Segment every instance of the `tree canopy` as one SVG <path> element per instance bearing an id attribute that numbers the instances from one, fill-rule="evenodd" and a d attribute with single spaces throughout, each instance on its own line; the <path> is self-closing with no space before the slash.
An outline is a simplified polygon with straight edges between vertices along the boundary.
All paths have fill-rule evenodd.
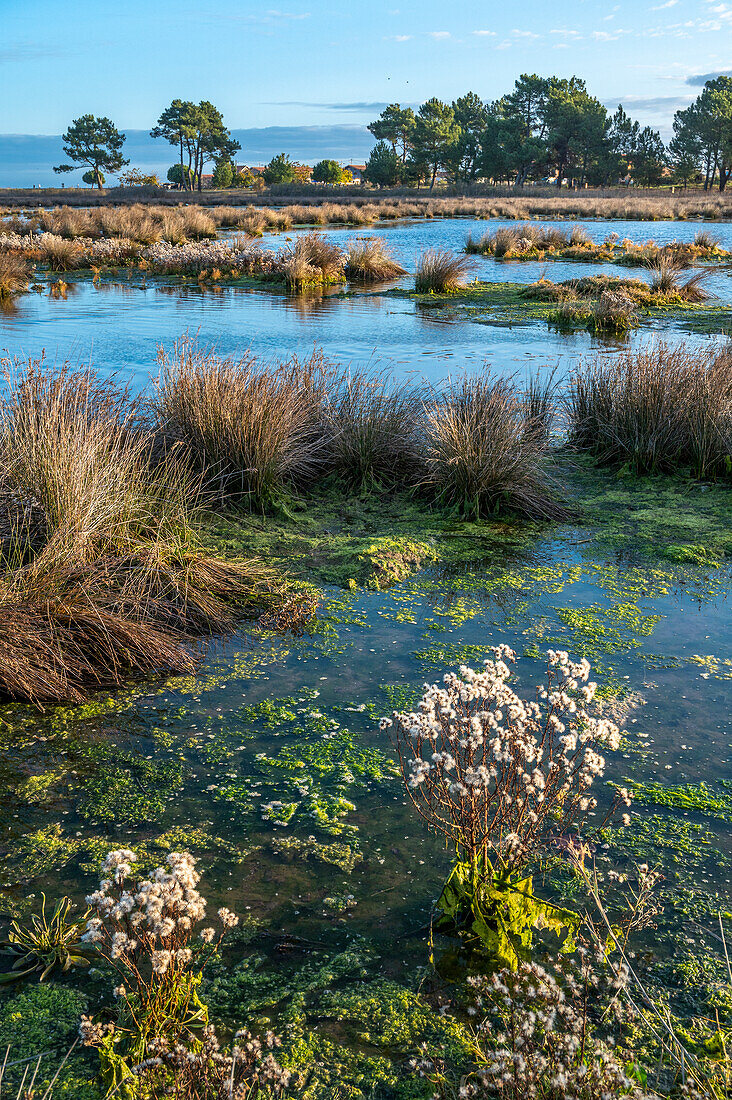
<path id="1" fill-rule="evenodd" d="M 447 104 L 433 97 L 415 111 L 392 103 L 367 127 L 378 140 L 369 159 L 365 176 L 379 186 L 426 179 L 433 187 L 439 172 L 450 181 L 471 183 L 479 178 L 522 185 L 529 181 L 552 180 L 559 188 L 567 179 L 578 185 L 610 185 L 620 181 L 649 186 L 659 183 L 669 159 L 658 132 L 629 118 L 621 104 L 611 115 L 600 101 L 590 94 L 583 79 L 521 74 L 508 94 L 488 104 L 473 90 Z M 728 106 L 718 87 L 715 102 L 717 115 L 723 115 Z M 717 133 L 717 144 L 721 151 L 725 143 Z M 688 171 L 688 156 L 683 162 Z"/>
<path id="2" fill-rule="evenodd" d="M 707 81 L 694 103 L 684 110 L 677 112 L 674 121 L 674 136 L 669 150 L 676 170 L 680 171 L 684 180 L 688 180 L 693 163 L 703 176 L 705 190 L 711 188 L 716 182 L 720 191 L 724 191 L 732 173 L 732 77 L 723 75 Z"/>
<path id="3" fill-rule="evenodd" d="M 273 158 L 265 168 L 262 174 L 265 183 L 269 186 L 276 184 L 285 184 L 294 182 L 298 179 L 297 170 L 297 165 L 295 165 L 287 154 L 281 153 Z"/>
<path id="4" fill-rule="evenodd" d="M 323 159 L 314 166 L 312 173 L 313 181 L 328 184 L 337 184 L 343 182 L 343 171 L 340 166 L 335 160 L 329 159 Z"/>
<path id="5" fill-rule="evenodd" d="M 230 131 L 225 127 L 221 112 L 209 100 L 198 103 L 176 99 L 163 111 L 151 133 L 152 138 L 163 138 L 179 150 L 180 175 L 184 186 L 201 190 L 204 165 L 212 160 L 229 160 L 242 146 L 231 137 Z"/>
<path id="6" fill-rule="evenodd" d="M 105 117 L 99 118 L 88 113 L 73 121 L 62 137 L 64 153 L 74 164 L 64 164 L 54 167 L 54 171 L 58 173 L 72 172 L 76 167 L 86 166 L 93 177 L 97 187 L 101 189 L 104 182 L 104 172 L 116 172 L 130 162 L 122 157 L 122 147 L 125 141 L 125 135 L 119 132 L 110 119 Z"/>
<path id="7" fill-rule="evenodd" d="M 397 185 L 402 181 L 404 164 L 396 151 L 386 140 L 380 140 L 374 147 L 365 168 L 365 175 L 368 182 L 380 187 Z"/>

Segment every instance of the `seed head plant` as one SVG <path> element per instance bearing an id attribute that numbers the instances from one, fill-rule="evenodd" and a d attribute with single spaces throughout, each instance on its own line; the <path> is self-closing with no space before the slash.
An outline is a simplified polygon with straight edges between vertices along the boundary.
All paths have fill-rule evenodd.
<path id="1" fill-rule="evenodd" d="M 557 845 L 578 845 L 581 831 L 598 806 L 590 788 L 605 771 L 604 751 L 618 749 L 621 735 L 617 725 L 590 712 L 597 685 L 589 680 L 590 666 L 586 659 L 573 663 L 566 652 L 549 651 L 546 683 L 537 689 L 534 701 L 521 699 L 508 684 L 515 655 L 507 645 L 498 645 L 480 672 L 464 666 L 444 676 L 444 686 L 427 686 L 417 711 L 382 720 L 382 729 L 392 727 L 407 792 L 417 812 L 456 851 L 457 861 L 437 905 L 449 923 L 486 943 L 495 954 L 515 965 L 531 944 L 532 928 L 551 927 L 558 933 L 577 925 L 575 915 L 535 898 L 529 871 L 537 869 Z M 610 812 L 620 803 L 630 806 L 629 793 L 621 788 Z"/>
<path id="2" fill-rule="evenodd" d="M 239 918 L 227 908 L 218 909 L 220 930 L 205 926 L 196 937 L 196 928 L 206 914 L 206 902 L 197 889 L 200 877 L 189 853 L 169 853 L 166 867 L 157 867 L 148 878 L 133 876 L 135 853 L 125 848 L 110 852 L 102 866 L 103 878 L 98 889 L 86 899 L 94 915 L 88 919 L 84 937 L 119 974 L 117 1020 L 97 1023 L 89 1017 L 82 1017 L 80 1032 L 85 1045 L 98 1047 L 107 1086 L 115 1089 L 132 1087 L 129 1083 L 140 1071 L 150 1068 L 149 1058 L 159 1056 L 161 1067 L 169 1056 L 175 1060 L 179 1044 L 199 1055 L 203 1044 L 214 1042 L 207 1011 L 198 994 L 202 970 L 226 933 L 239 923 Z"/>

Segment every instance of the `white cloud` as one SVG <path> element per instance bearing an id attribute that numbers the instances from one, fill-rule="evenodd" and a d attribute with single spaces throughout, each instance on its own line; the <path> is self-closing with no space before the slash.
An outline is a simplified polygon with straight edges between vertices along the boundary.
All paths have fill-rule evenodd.
<path id="1" fill-rule="evenodd" d="M 496 37 L 496 32 L 489 30 L 480 29 L 482 30 L 475 30 L 471 32 L 473 36 L 488 37 Z"/>
<path id="2" fill-rule="evenodd" d="M 450 31 L 434 31 L 432 32 L 428 32 L 428 35 L 434 39 L 446 39 L 451 37 Z"/>
<path id="3" fill-rule="evenodd" d="M 533 31 L 515 29 L 511 32 L 514 37 L 521 38 L 536 40 L 541 36 Z"/>
<path id="4" fill-rule="evenodd" d="M 666 2 L 662 3 L 651 8 L 651 11 L 659 11 L 663 10 L 668 9 L 675 6 L 678 2 L 678 0 L 666 0 Z"/>
<path id="5" fill-rule="evenodd" d="M 285 12 L 277 10 L 268 10 L 266 13 L 266 17 L 275 20 L 279 19 L 286 20 L 301 20 L 309 18 L 310 12 L 300 13 Z"/>

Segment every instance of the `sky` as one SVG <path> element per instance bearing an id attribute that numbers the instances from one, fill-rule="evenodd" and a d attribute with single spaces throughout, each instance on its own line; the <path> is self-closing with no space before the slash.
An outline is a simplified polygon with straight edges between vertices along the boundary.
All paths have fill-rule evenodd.
<path id="1" fill-rule="evenodd" d="M 590 92 L 612 109 L 621 101 L 631 115 L 669 135 L 674 112 L 693 100 L 707 76 L 732 71 L 732 0 L 530 0 L 519 3 L 466 0 L 283 0 L 284 8 L 267 8 L 267 0 L 125 0 L 124 5 L 95 0 L 0 0 L 0 186 L 58 182 L 47 166 L 63 159 L 58 135 L 80 114 L 106 115 L 129 135 L 128 154 L 134 146 L 136 167 L 172 163 L 169 148 L 144 137 L 171 99 L 209 99 L 221 109 L 228 126 L 246 138 L 238 160 L 257 164 L 280 150 L 310 161 L 331 151 L 337 160 L 364 159 L 373 142 L 365 127 L 388 102 L 416 105 L 433 95 L 449 101 L 471 89 L 489 101 L 508 91 L 520 72 L 584 77 Z M 43 136 L 54 141 L 30 141 L 28 136 Z"/>

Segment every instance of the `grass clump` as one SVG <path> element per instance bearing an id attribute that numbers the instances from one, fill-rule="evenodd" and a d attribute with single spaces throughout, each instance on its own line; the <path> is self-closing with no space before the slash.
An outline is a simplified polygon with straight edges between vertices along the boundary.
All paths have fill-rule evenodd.
<path id="1" fill-rule="evenodd" d="M 294 246 L 284 253 L 281 260 L 282 271 L 287 284 L 293 287 L 299 287 L 315 284 L 327 285 L 344 281 L 345 256 L 339 246 L 318 233 L 309 233 L 297 239 Z"/>
<path id="2" fill-rule="evenodd" d="M 421 393 L 409 383 L 396 384 L 383 372 L 362 370 L 349 373 L 341 379 L 327 405 L 326 414 L 333 467 L 339 477 L 350 487 L 357 490 L 380 487 L 395 487 L 413 484 L 421 461 L 419 439 L 420 433 Z"/>
<path id="3" fill-rule="evenodd" d="M 4 658 L 0 672 L 0 695 L 16 699 L 80 701 L 90 688 L 119 685 L 127 676 L 164 671 L 191 671 L 197 660 L 189 639 L 231 628 L 238 616 L 264 611 L 280 599 L 284 587 L 271 571 L 256 563 L 223 561 L 209 556 L 199 546 L 196 535 L 197 515 L 202 503 L 199 478 L 191 473 L 182 453 L 159 456 L 154 433 L 140 422 L 139 412 L 125 394 L 87 371 L 50 370 L 40 361 L 17 366 L 6 378 L 6 397 L 0 409 L 0 639 Z"/>
<path id="4" fill-rule="evenodd" d="M 420 293 L 449 293 L 458 289 L 464 282 L 472 267 L 471 263 L 467 256 L 457 254 L 448 249 L 431 248 L 424 251 L 418 260 L 415 278 L 415 292 Z"/>
<path id="5" fill-rule="evenodd" d="M 530 519 L 551 519 L 567 516 L 566 510 L 559 502 L 559 488 L 546 470 L 548 444 L 545 419 L 540 427 L 530 407 L 509 380 L 494 377 L 487 371 L 479 377 L 464 377 L 433 396 L 426 404 L 425 421 L 426 449 L 423 488 L 444 502 L 474 517 L 486 516 L 506 509 Z"/>
<path id="6" fill-rule="evenodd" d="M 395 260 L 383 238 L 372 237 L 352 240 L 347 245 L 345 273 L 348 278 L 367 283 L 383 282 L 398 278 L 406 274 L 406 270 Z"/>
<path id="7" fill-rule="evenodd" d="M 268 508 L 281 502 L 286 487 L 311 481 L 323 464 L 325 443 L 320 427 L 322 395 L 327 369 L 321 356 L 316 353 L 307 361 L 296 360 L 268 367 L 249 355 L 237 361 L 218 357 L 214 352 L 199 349 L 194 342 L 185 339 L 175 345 L 171 353 L 159 352 L 160 371 L 151 402 L 152 417 L 169 446 L 180 445 L 203 479 L 206 489 L 222 497 L 233 497 L 255 508 Z"/>
<path id="8" fill-rule="evenodd" d="M 9 301 L 17 294 L 27 290 L 30 273 L 30 266 L 23 257 L 7 253 L 0 252 L 0 303 Z"/>
<path id="9" fill-rule="evenodd" d="M 596 455 L 602 463 L 627 467 L 637 473 L 673 472 L 686 466 L 697 478 L 728 476 L 732 465 L 732 355 L 728 347 L 693 350 L 682 344 L 674 347 L 660 341 L 607 360 L 598 356 L 572 378 L 569 404 L 570 438 L 575 445 Z"/>

